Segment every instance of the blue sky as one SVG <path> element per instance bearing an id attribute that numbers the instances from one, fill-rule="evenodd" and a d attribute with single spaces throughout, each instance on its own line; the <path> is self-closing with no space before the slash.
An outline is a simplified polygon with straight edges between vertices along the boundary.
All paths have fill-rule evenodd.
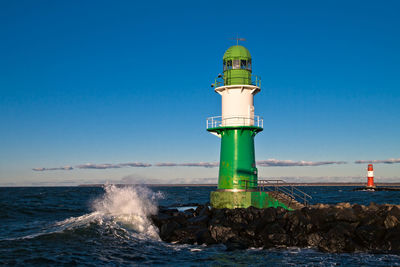
<path id="1" fill-rule="evenodd" d="M 220 115 L 220 96 L 209 86 L 222 68 L 222 57 L 225 50 L 236 42 L 229 39 L 237 35 L 247 39 L 243 44 L 250 50 L 253 58 L 253 73 L 262 77 L 262 90 L 255 98 L 255 113 L 264 117 L 264 131 L 256 137 L 256 157 L 259 162 L 259 177 L 283 177 L 295 181 L 364 181 L 366 163 L 356 164 L 359 160 L 375 160 L 375 176 L 383 181 L 398 181 L 400 177 L 400 33 L 399 1 L 203 1 L 199 2 L 181 1 L 1 1 L 0 9 L 0 185 L 70 184 L 126 181 L 152 182 L 211 181 L 217 177 L 218 168 L 201 167 L 219 160 L 219 139 L 205 131 L 205 121 L 207 117 Z M 161 163 L 172 163 L 179 166 L 156 166 Z M 71 165 L 65 170 L 47 170 Z"/>

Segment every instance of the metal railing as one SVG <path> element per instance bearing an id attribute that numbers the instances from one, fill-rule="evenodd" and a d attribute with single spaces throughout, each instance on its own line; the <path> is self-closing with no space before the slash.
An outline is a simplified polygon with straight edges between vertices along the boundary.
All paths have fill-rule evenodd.
<path id="1" fill-rule="evenodd" d="M 257 115 L 254 115 L 254 117 L 241 116 L 227 117 L 218 116 L 207 118 L 206 125 L 207 129 L 228 126 L 254 126 L 258 127 L 263 128 L 263 118 Z"/>
<path id="2" fill-rule="evenodd" d="M 305 206 L 309 206 L 309 201 L 312 197 L 303 191 L 294 186 L 287 183 L 283 180 L 258 180 L 258 187 L 260 191 L 274 191 L 282 193 L 289 196 L 291 198 L 296 200 L 301 203 Z"/>
<path id="3" fill-rule="evenodd" d="M 246 190 L 257 188 L 260 191 L 275 192 L 282 193 L 290 198 L 289 207 L 293 199 L 305 206 L 309 206 L 309 201 L 312 197 L 306 193 L 294 186 L 287 183 L 283 180 L 258 180 L 258 182 L 251 181 L 245 180 L 239 180 L 239 183 L 242 187 L 244 182 L 245 191 Z"/>
<path id="4" fill-rule="evenodd" d="M 216 78 L 214 83 L 211 86 L 216 88 L 225 85 L 225 82 L 229 82 L 228 83 L 234 79 L 244 79 L 246 78 L 237 77 L 229 78 L 225 80 L 221 80 L 223 79 L 223 76 Z M 259 76 L 255 75 L 251 75 L 251 85 L 258 86 L 256 87 L 261 87 L 261 79 Z"/>

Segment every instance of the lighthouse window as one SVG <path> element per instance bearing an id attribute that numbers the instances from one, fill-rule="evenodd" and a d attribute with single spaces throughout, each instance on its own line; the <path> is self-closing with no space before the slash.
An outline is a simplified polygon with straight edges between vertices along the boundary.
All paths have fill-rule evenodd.
<path id="1" fill-rule="evenodd" d="M 240 68 L 242 69 L 246 69 L 246 60 L 240 60 Z"/>
<path id="2" fill-rule="evenodd" d="M 233 60 L 233 69 L 240 69 L 240 60 Z"/>
<path id="3" fill-rule="evenodd" d="M 251 61 L 252 60 L 248 60 L 247 63 L 247 69 L 251 71 L 252 70 Z"/>
<path id="4" fill-rule="evenodd" d="M 227 70 L 227 63 L 224 59 L 223 61 L 223 69 L 224 71 Z"/>
<path id="5" fill-rule="evenodd" d="M 229 60 L 225 63 L 227 63 L 227 70 L 233 69 L 232 68 L 232 62 L 233 61 Z"/>

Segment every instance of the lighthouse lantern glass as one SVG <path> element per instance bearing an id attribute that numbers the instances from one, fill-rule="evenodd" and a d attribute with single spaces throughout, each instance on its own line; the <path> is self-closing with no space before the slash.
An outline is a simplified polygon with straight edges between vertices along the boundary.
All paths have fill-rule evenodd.
<path id="1" fill-rule="evenodd" d="M 246 62 L 247 64 L 246 60 L 240 60 L 241 69 L 246 69 L 247 67 L 247 65 Z"/>
<path id="2" fill-rule="evenodd" d="M 240 69 L 240 60 L 233 60 L 233 69 Z"/>
<path id="3" fill-rule="evenodd" d="M 229 60 L 225 63 L 227 63 L 227 70 L 233 69 L 232 68 L 232 62 L 233 61 Z"/>

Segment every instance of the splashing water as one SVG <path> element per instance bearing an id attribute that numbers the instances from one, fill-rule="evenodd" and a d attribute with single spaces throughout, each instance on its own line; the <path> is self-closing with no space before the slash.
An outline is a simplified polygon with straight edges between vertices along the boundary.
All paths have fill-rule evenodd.
<path id="1" fill-rule="evenodd" d="M 73 229 L 94 223 L 103 226 L 107 229 L 112 231 L 115 235 L 119 236 L 121 231 L 127 233 L 133 231 L 136 238 L 150 238 L 159 240 L 158 229 L 152 223 L 149 217 L 157 213 L 158 209 L 158 200 L 164 197 L 160 192 L 154 192 L 145 187 L 139 186 L 132 187 L 132 186 L 119 187 L 109 184 L 104 186 L 105 194 L 101 197 L 93 201 L 92 206 L 94 212 L 77 217 L 72 217 L 55 224 L 56 229 L 52 229 L 41 233 L 58 232 L 68 229 Z M 30 239 L 35 236 L 29 236 Z"/>
<path id="2" fill-rule="evenodd" d="M 93 205 L 95 212 L 101 214 L 101 217 L 111 218 L 114 221 L 124 224 L 126 227 L 151 237 L 158 237 L 158 233 L 157 228 L 149 221 L 149 216 L 157 213 L 157 200 L 163 197 L 162 196 L 161 192 L 155 193 L 147 188 L 143 187 L 118 187 L 114 185 L 106 185 L 105 188 L 106 192 L 103 197 L 94 201 Z"/>

